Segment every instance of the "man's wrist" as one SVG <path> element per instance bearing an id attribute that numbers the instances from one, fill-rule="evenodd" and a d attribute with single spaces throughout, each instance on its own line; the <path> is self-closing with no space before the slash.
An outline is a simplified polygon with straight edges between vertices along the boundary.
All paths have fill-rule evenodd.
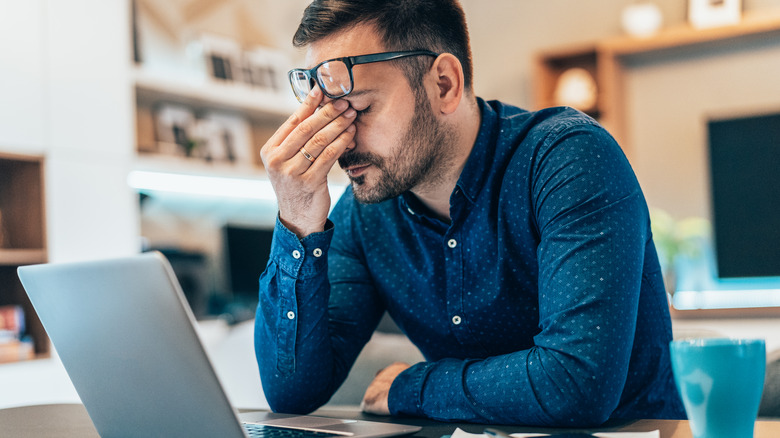
<path id="1" fill-rule="evenodd" d="M 301 240 L 310 235 L 313 234 L 325 231 L 325 227 L 327 223 L 327 219 L 321 223 L 312 225 L 308 224 L 299 225 L 289 221 L 283 218 L 280 213 L 279 219 L 282 224 L 286 228 L 295 234 Z"/>
<path id="2" fill-rule="evenodd" d="M 328 220 L 322 232 L 314 233 L 300 239 L 295 233 L 284 225 L 278 216 L 273 240 L 271 256 L 275 263 L 279 265 L 282 270 L 295 277 L 301 278 L 320 274 L 327 266 L 327 255 L 333 235 L 334 225 Z"/>
<path id="3" fill-rule="evenodd" d="M 423 416 L 422 401 L 422 392 L 425 380 L 434 364 L 427 362 L 420 362 L 408 368 L 396 376 L 390 388 L 388 395 L 388 407 L 391 415 L 402 415 Z"/>

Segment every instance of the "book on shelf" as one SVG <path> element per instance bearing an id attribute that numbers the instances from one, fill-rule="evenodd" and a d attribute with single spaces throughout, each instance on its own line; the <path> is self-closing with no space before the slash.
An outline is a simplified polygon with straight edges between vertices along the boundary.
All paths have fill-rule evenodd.
<path id="1" fill-rule="evenodd" d="M 25 329 L 24 322 L 24 312 L 22 306 L 18 305 L 5 305 L 0 307 L 0 342 L 9 339 L 19 339 Z"/>
<path id="2" fill-rule="evenodd" d="M 29 360 L 34 358 L 34 349 L 32 343 L 20 341 L 16 341 L 0 342 L 0 364 L 25 360 Z"/>
<path id="3" fill-rule="evenodd" d="M 31 342 L 26 342 L 23 338 L 25 331 L 24 312 L 22 307 L 18 305 L 6 305 L 0 307 L 0 363 L 12 362 L 34 358 L 34 350 Z"/>

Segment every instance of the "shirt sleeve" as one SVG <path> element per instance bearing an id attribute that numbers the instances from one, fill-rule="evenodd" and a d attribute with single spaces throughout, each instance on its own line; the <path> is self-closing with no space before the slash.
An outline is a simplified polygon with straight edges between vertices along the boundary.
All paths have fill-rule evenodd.
<path id="1" fill-rule="evenodd" d="M 537 250 L 538 262 L 539 333 L 535 336 L 533 348 L 503 355 L 473 360 L 448 359 L 417 364 L 400 374 L 391 387 L 389 403 L 392 413 L 427 417 L 440 420 L 564 426 L 598 425 L 606 421 L 617 406 L 626 380 L 636 324 L 645 249 L 649 236 L 646 205 L 633 172 L 616 142 L 597 125 L 555 126 L 538 145 L 525 185 L 517 182 L 518 190 L 529 190 L 540 240 Z"/>
<path id="2" fill-rule="evenodd" d="M 334 254 L 331 245 L 334 234 L 334 224 L 329 220 L 324 231 L 300 239 L 277 219 L 269 262 L 259 281 L 259 301 L 255 322 L 255 349 L 265 395 L 273 411 L 291 413 L 308 413 L 326 403 L 344 381 L 358 354 L 370 337 L 384 311 L 383 307 L 366 286 L 370 284 L 363 266 L 355 261 L 352 255 L 341 252 Z M 337 273 L 332 281 L 328 278 L 329 271 Z"/>

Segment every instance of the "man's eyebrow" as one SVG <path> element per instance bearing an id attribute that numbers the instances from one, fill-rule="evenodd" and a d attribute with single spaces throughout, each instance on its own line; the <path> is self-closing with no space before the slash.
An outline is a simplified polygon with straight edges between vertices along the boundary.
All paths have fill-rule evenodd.
<path id="1" fill-rule="evenodd" d="M 374 93 L 376 90 L 372 89 L 362 89 L 364 90 L 359 90 L 353 91 L 346 96 L 346 98 L 355 97 L 359 97 L 370 94 Z"/>

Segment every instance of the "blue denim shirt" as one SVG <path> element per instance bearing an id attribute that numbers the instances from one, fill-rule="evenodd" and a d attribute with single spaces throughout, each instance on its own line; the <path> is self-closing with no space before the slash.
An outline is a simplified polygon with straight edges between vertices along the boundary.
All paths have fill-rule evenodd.
<path id="1" fill-rule="evenodd" d="M 531 113 L 499 102 L 479 100 L 482 117 L 478 138 L 450 200 L 451 224 L 436 219 L 411 193 L 374 205 L 359 204 L 348 189 L 335 207 L 327 230 L 300 240 L 277 221 L 270 262 L 260 280 L 260 300 L 256 321 L 256 350 L 265 395 L 274 411 L 309 412 L 326 403 L 341 383 L 386 310 L 427 359 L 398 375 L 388 395 L 391 413 L 445 420 L 563 426 L 597 425 L 611 418 L 682 418 L 684 414 L 671 374 L 668 344 L 671 338 L 671 323 L 657 255 L 652 241 L 647 205 L 631 167 L 617 143 L 592 119 L 571 109 L 554 108 Z"/>

